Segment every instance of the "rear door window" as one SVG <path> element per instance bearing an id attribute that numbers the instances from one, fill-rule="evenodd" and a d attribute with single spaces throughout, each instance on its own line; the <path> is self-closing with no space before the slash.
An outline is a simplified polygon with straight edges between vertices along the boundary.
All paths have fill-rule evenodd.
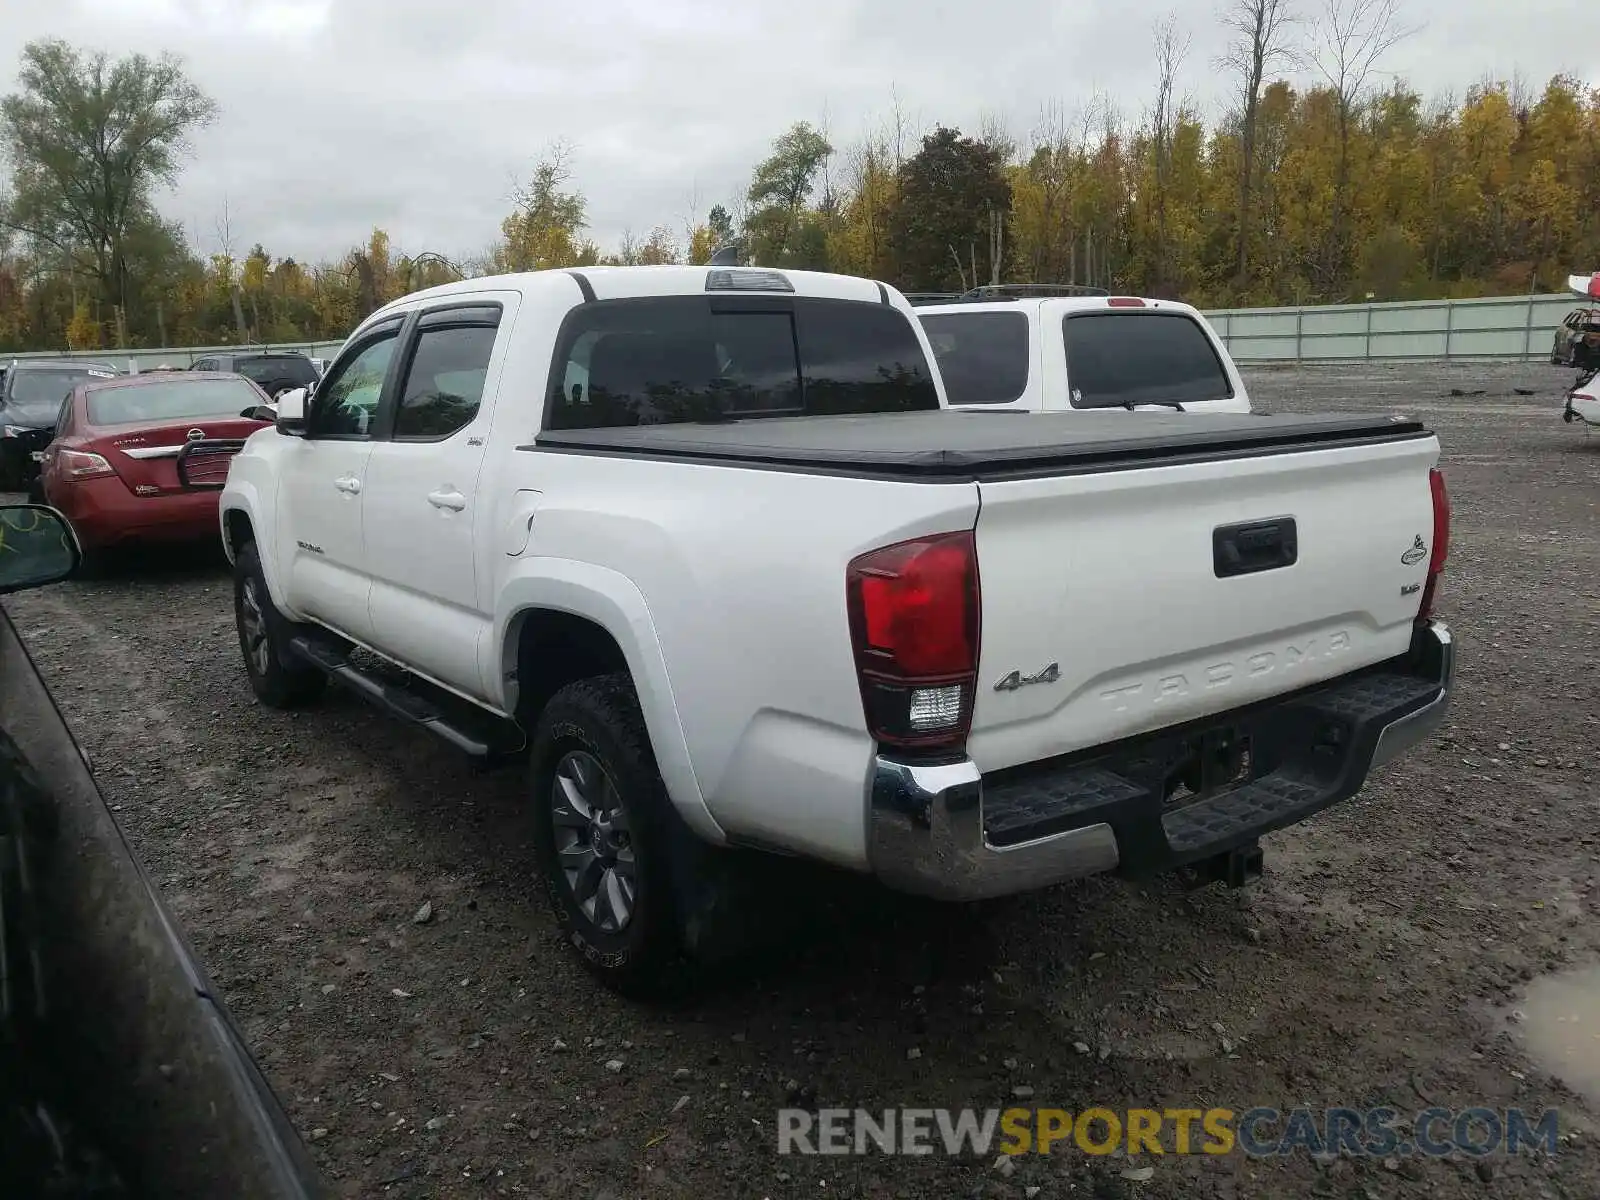
<path id="1" fill-rule="evenodd" d="M 1019 312 L 934 313 L 921 318 L 933 350 L 950 404 L 1005 404 L 1019 399 L 1026 389 L 1029 375 L 1029 318 Z"/>
<path id="2" fill-rule="evenodd" d="M 1201 326 L 1187 314 L 1145 311 L 1073 313 L 1064 318 L 1063 327 L 1071 405 L 1075 408 L 1105 408 L 1174 401 L 1187 405 L 1228 399 L 1235 395 L 1222 362 Z"/>
<path id="3" fill-rule="evenodd" d="M 674 296 L 596 302 L 577 307 L 564 323 L 554 359 L 546 410 L 546 428 L 563 429 L 758 418 L 808 414 L 846 414 L 938 409 L 939 401 L 931 370 L 909 319 L 898 310 L 882 304 L 803 298 Z"/>
<path id="4" fill-rule="evenodd" d="M 443 310 L 425 314 L 420 320 L 417 338 L 400 392 L 392 436 L 397 440 L 431 441 L 444 439 L 469 425 L 479 412 L 500 318 L 500 308 L 496 305 Z"/>

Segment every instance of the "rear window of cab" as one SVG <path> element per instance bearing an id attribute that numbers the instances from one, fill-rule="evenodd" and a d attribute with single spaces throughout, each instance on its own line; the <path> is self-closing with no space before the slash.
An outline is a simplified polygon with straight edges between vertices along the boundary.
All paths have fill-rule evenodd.
<path id="1" fill-rule="evenodd" d="M 555 430 L 812 415 L 843 415 L 935 410 L 940 407 L 934 376 L 910 319 L 900 310 L 885 304 L 816 298 L 727 295 L 651 297 L 589 302 L 574 309 L 563 324 L 554 357 L 546 404 L 545 428 Z"/>

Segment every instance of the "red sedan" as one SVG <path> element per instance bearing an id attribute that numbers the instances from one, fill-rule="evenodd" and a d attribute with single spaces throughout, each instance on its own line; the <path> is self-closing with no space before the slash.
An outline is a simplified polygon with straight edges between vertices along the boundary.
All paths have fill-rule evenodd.
<path id="1" fill-rule="evenodd" d="M 243 439 L 271 422 L 262 418 L 270 399 L 252 382 L 238 375 L 215 373 L 151 373 L 87 383 L 75 389 L 64 403 L 54 439 L 43 453 L 41 482 L 46 501 L 67 516 L 86 555 L 120 545 L 151 541 L 218 539 L 218 494 L 214 491 L 194 492 L 180 487 L 176 458 L 188 441 L 209 438 Z"/>

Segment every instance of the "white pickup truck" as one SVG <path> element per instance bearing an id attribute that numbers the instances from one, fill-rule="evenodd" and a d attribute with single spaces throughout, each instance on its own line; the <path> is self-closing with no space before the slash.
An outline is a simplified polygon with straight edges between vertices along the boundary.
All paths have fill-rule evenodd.
<path id="1" fill-rule="evenodd" d="M 283 396 L 277 423 L 238 446 L 196 443 L 177 460 L 191 487 L 217 486 L 245 668 L 259 700 L 274 707 L 310 702 L 330 678 L 481 757 L 531 750 L 530 819 L 556 916 L 590 968 L 617 988 L 647 987 L 726 907 L 723 866 L 794 855 L 877 876 L 892 888 L 953 901 L 1004 895 L 1102 871 L 1150 872 L 1190 865 L 1242 881 L 1259 863 L 1258 838 L 1355 794 L 1372 770 L 1438 725 L 1451 698 L 1453 642 L 1431 615 L 1449 532 L 1435 436 L 1413 421 L 1393 417 L 949 412 L 923 331 L 902 295 L 866 279 L 770 270 L 655 267 L 557 271 L 470 280 L 404 297 L 367 317 L 312 391 Z"/>
<path id="2" fill-rule="evenodd" d="M 1197 309 L 1174 301 L 1107 295 L 1095 289 L 1078 289 L 1086 294 L 1057 294 L 1049 287 L 1023 288 L 980 289 L 957 302 L 920 305 L 916 311 L 928 333 L 951 406 L 1053 412 L 1164 407 L 1195 413 L 1250 413 L 1247 388 L 1224 343 Z"/>

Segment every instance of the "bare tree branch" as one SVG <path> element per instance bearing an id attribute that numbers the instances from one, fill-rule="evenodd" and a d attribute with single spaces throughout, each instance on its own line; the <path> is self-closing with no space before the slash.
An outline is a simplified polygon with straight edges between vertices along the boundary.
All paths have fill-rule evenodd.
<path id="1" fill-rule="evenodd" d="M 1214 62 L 1217 67 L 1234 75 L 1239 104 L 1241 152 L 1238 210 L 1236 215 L 1235 284 L 1242 287 L 1249 273 L 1249 227 L 1254 186 L 1261 92 L 1268 74 L 1281 67 L 1297 66 L 1302 57 L 1291 41 L 1292 31 L 1299 19 L 1290 8 L 1290 0 L 1230 0 L 1220 15 L 1220 23 L 1232 33 L 1228 49 Z"/>
<path id="2" fill-rule="evenodd" d="M 1420 27 L 1400 25 L 1401 0 L 1324 0 L 1324 7 L 1316 23 L 1316 47 L 1311 61 L 1334 92 L 1343 118 L 1347 120 L 1362 96 L 1381 59 L 1400 42 L 1417 32 Z"/>
<path id="3" fill-rule="evenodd" d="M 1343 277 L 1349 253 L 1348 223 L 1352 126 L 1365 96 L 1369 79 L 1377 72 L 1379 61 L 1395 46 L 1419 28 L 1400 24 L 1400 0 L 1323 0 L 1324 6 L 1316 25 L 1314 65 L 1334 93 L 1339 141 L 1332 219 L 1320 267 L 1327 286 Z"/>
<path id="4" fill-rule="evenodd" d="M 1154 200 L 1156 228 L 1155 282 L 1159 294 L 1164 294 L 1168 284 L 1168 236 L 1167 203 L 1171 172 L 1172 145 L 1176 121 L 1174 97 L 1177 72 L 1188 54 L 1192 40 L 1188 34 L 1180 32 L 1175 14 L 1170 13 L 1156 25 L 1154 46 L 1158 77 L 1157 97 L 1151 119 L 1151 135 L 1154 160 L 1155 192 Z"/>

